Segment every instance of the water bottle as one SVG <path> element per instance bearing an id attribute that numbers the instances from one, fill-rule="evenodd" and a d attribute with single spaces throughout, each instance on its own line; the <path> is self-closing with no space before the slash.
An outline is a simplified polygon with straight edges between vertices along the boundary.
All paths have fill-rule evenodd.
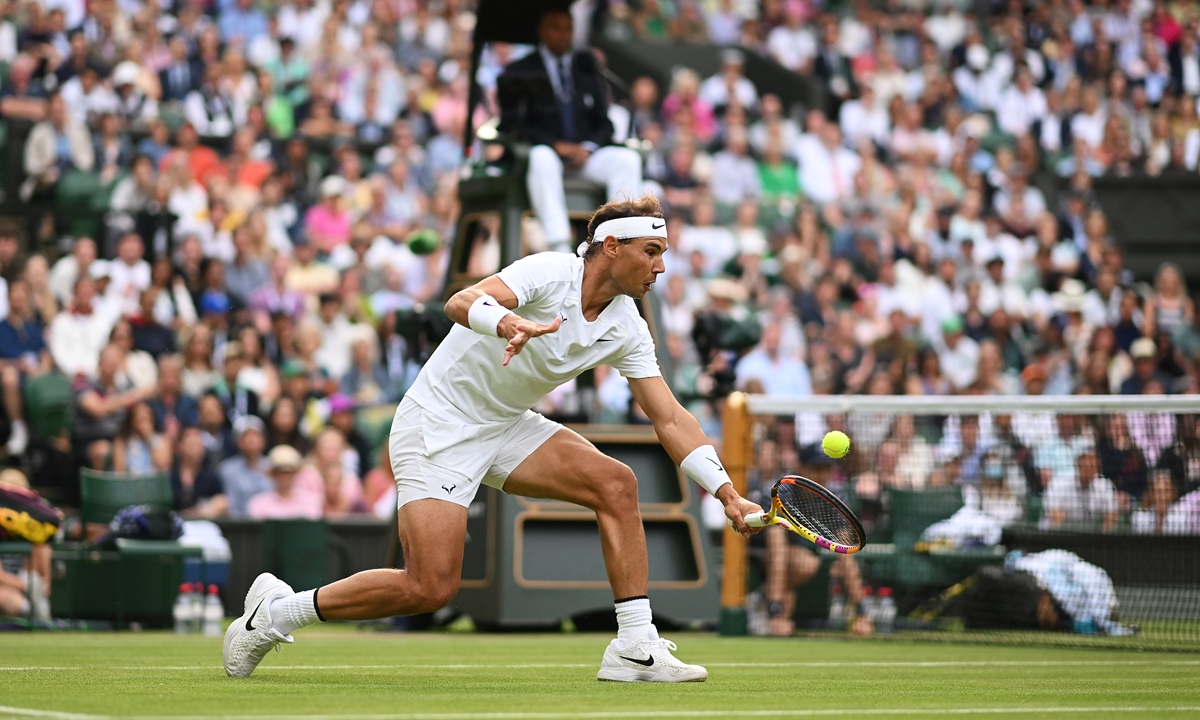
<path id="1" fill-rule="evenodd" d="M 894 627 L 896 615 L 896 606 L 892 596 L 892 590 L 888 587 L 881 587 L 878 593 L 877 612 L 877 618 L 875 624 L 876 631 L 882 634 L 890 634 L 894 631 Z"/>
<path id="2" fill-rule="evenodd" d="M 222 632 L 222 625 L 224 617 L 224 611 L 219 595 L 219 588 L 215 585 L 209 585 L 203 613 L 203 634 L 207 636 L 220 636 Z"/>
<path id="3" fill-rule="evenodd" d="M 833 587 L 833 592 L 830 604 L 828 624 L 830 629 L 841 630 L 846 628 L 846 608 L 845 597 L 842 586 L 836 583 Z"/>
<path id="4" fill-rule="evenodd" d="M 172 613 L 173 617 L 175 634 L 182 635 L 192 633 L 193 615 L 193 606 L 191 594 L 191 584 L 184 583 L 179 586 L 179 593 L 173 607 Z"/>
<path id="5" fill-rule="evenodd" d="M 859 605 L 859 615 L 866 618 L 871 625 L 874 626 L 878 615 L 878 607 L 876 598 L 873 595 L 873 589 L 869 586 L 863 586 L 863 596 Z"/>
<path id="6" fill-rule="evenodd" d="M 205 604 L 206 597 L 204 584 L 199 582 L 191 583 L 191 591 L 190 595 L 192 603 L 191 633 L 198 634 L 203 632 Z"/>

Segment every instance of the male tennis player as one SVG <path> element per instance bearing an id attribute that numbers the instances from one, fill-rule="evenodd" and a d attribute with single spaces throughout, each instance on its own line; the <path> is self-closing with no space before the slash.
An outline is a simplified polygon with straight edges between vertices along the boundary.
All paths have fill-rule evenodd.
<path id="1" fill-rule="evenodd" d="M 706 680 L 707 669 L 674 658 L 675 644 L 657 636 L 647 595 L 648 563 L 635 476 L 627 466 L 603 454 L 578 434 L 529 410 L 552 389 L 598 365 L 611 365 L 629 380 L 633 396 L 652 421 L 663 446 L 689 476 L 724 503 L 726 515 L 742 534 L 752 533 L 742 518 L 762 509 L 739 496 L 696 420 L 679 405 L 661 376 L 648 328 L 632 299 L 644 297 L 663 270 L 667 236 L 659 201 L 650 196 L 636 200 L 616 200 L 601 207 L 590 221 L 588 242 L 580 245 L 578 256 L 549 252 L 530 256 L 454 295 L 446 305 L 446 314 L 458 324 L 436 350 L 397 409 L 388 446 L 398 489 L 398 517 L 405 569 L 373 569 L 317 589 L 298 593 L 271 574 L 259 575 L 246 596 L 245 614 L 231 625 L 224 639 L 224 665 L 229 676 L 248 676 L 271 648 L 293 642 L 292 631 L 322 620 L 359 620 L 429 612 L 449 604 L 459 587 L 469 506 L 482 482 L 520 496 L 565 500 L 596 511 L 608 577 L 614 593 L 619 633 L 604 652 L 598 676 L 600 680 L 670 682 Z"/>

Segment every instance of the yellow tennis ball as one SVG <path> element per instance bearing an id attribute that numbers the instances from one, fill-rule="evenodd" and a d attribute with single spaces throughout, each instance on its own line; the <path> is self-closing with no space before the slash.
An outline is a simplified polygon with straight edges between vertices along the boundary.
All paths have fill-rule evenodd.
<path id="1" fill-rule="evenodd" d="M 833 458 L 840 458 L 846 455 L 850 446 L 850 439 L 846 434 L 840 431 L 831 431 L 825 435 L 822 443 L 822 447 L 826 455 Z"/>

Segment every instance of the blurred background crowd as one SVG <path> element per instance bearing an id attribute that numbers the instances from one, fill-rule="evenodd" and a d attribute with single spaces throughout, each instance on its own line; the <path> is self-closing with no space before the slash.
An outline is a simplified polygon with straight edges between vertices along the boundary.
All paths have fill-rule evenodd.
<path id="1" fill-rule="evenodd" d="M 70 379 L 73 411 L 68 429 L 42 446 L 85 466 L 134 473 L 171 472 L 179 509 L 192 516 L 313 517 L 392 511 L 394 494 L 381 431 L 427 353 L 396 327 L 426 302 L 437 306 L 458 214 L 456 184 L 462 168 L 491 156 L 463 151 L 475 14 L 463 0 L 175 0 L 1 0 L 0 5 L 0 120 L 32 126 L 22 152 L 21 201 L 44 211 L 27 225 L 0 226 L 0 350 L 9 457 L 21 465 L 39 448 L 25 405 L 31 383 L 56 370 Z M 665 203 L 671 246 L 657 289 L 674 387 L 716 436 L 720 398 L 736 387 L 771 394 L 1156 394 L 1200 391 L 1200 327 L 1182 270 L 1167 263 L 1152 277 L 1132 277 L 1092 192 L 1092 179 L 1107 174 L 1195 173 L 1200 154 L 1200 4 L 1141 0 L 954 3 L 772 0 L 596 0 L 573 8 L 581 48 L 592 26 L 614 37 L 739 45 L 822 82 L 824 107 L 788 107 L 744 76 L 744 54 L 729 48 L 710 78 L 679 66 L 667 88 L 638 77 L 609 110 L 617 143 L 635 139 L 648 185 Z M 592 394 L 566 387 L 537 409 L 603 421 L 640 421 L 617 373 L 599 371 Z M 495 81 L 505 66 L 533 48 L 494 44 L 485 49 L 476 79 L 485 92 L 474 125 L 496 114 Z M 1185 454 L 1176 498 L 1200 481 L 1197 429 L 1171 424 L 1165 444 Z M 104 222 L 87 229 L 72 212 L 81 204 L 102 209 Z"/>

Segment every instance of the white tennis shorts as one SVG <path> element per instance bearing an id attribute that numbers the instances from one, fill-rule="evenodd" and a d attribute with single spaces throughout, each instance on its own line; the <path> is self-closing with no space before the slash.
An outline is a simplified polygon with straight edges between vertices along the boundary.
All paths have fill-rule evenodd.
<path id="1" fill-rule="evenodd" d="M 389 437 L 390 458 L 397 486 L 397 505 L 401 507 L 411 501 L 429 498 L 444 499 L 468 508 L 481 483 L 501 489 L 510 473 L 547 440 L 561 429 L 562 425 L 530 410 L 510 422 L 481 425 L 465 425 L 459 421 L 445 420 L 406 397 L 398 406 Z"/>

